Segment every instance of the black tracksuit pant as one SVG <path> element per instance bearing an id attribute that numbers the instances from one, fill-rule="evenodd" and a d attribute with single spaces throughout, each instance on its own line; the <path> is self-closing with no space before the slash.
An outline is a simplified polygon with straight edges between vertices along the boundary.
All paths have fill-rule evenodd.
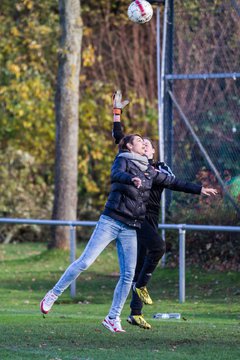
<path id="1" fill-rule="evenodd" d="M 164 239 L 163 241 L 158 232 L 158 215 L 152 214 L 148 214 L 145 219 L 144 223 L 142 225 L 141 229 L 137 229 L 138 252 L 136 269 L 134 278 L 133 282 L 136 283 L 136 287 L 139 288 L 147 285 L 147 284 L 150 279 L 152 274 L 165 252 L 166 245 Z M 142 310 L 143 304 L 136 293 L 132 290 L 132 300 L 130 305 L 131 311 L 131 315 L 140 315 Z"/>

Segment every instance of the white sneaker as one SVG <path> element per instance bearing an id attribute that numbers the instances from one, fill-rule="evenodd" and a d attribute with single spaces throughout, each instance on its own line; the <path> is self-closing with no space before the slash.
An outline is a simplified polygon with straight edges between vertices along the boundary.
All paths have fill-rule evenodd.
<path id="1" fill-rule="evenodd" d="M 40 309 L 43 314 L 47 314 L 51 309 L 54 303 L 58 298 L 58 296 L 54 294 L 52 290 L 50 290 L 45 296 L 41 302 L 40 303 Z"/>
<path id="2" fill-rule="evenodd" d="M 122 329 L 121 322 L 120 318 L 118 317 L 115 319 L 111 319 L 107 316 L 102 323 L 102 325 L 112 332 L 126 332 L 126 331 Z"/>

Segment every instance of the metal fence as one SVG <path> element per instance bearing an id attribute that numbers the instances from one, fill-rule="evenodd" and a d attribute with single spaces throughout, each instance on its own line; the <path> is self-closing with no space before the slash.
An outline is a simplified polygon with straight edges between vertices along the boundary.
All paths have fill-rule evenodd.
<path id="1" fill-rule="evenodd" d="M 236 232 L 240 232 L 240 226 L 229 226 L 201 225 L 179 224 L 159 224 L 159 229 L 170 230 L 178 230 L 179 252 L 179 302 L 184 304 L 186 296 L 186 283 L 185 264 L 186 232 L 191 230 L 198 231 Z M 51 220 L 27 219 L 5 218 L 0 218 L 0 224 L 27 224 L 36 225 L 65 226 L 69 226 L 70 256 L 70 263 L 76 260 L 76 227 L 81 226 L 94 226 L 98 223 L 95 221 L 73 221 Z M 76 281 L 73 281 L 70 288 L 70 292 L 72 297 L 76 297 Z"/>
<path id="2" fill-rule="evenodd" d="M 240 167 L 239 163 L 240 143 L 239 98 L 240 80 L 239 63 L 240 49 L 239 45 L 240 23 L 240 8 L 237 1 L 210 1 L 192 2 L 176 0 L 165 0 L 166 14 L 165 44 L 164 61 L 165 66 L 161 69 L 164 82 L 164 107 L 163 113 L 164 119 L 164 143 L 165 161 L 172 167 L 174 172 L 178 177 L 190 180 L 202 180 L 203 169 L 208 176 L 207 183 L 215 182 L 214 175 L 226 196 L 220 207 L 229 211 L 229 200 L 233 210 L 240 214 Z M 178 193 L 168 193 L 167 205 L 169 205 L 172 198 L 179 204 L 182 200 Z M 231 225 L 232 218 L 226 214 L 226 223 Z"/>

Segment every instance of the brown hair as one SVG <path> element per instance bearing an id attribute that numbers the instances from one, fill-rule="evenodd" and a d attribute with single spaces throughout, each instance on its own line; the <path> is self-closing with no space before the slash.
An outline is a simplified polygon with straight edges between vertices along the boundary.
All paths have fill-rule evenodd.
<path id="1" fill-rule="evenodd" d="M 147 137 L 143 137 L 143 140 L 145 140 L 149 141 L 153 148 L 154 149 L 155 149 L 155 145 L 151 139 Z"/>
<path id="2" fill-rule="evenodd" d="M 127 148 L 127 144 L 133 144 L 133 141 L 136 136 L 140 137 L 141 139 L 142 137 L 142 136 L 138 134 L 131 134 L 124 136 L 121 140 L 118 147 L 119 147 L 119 151 L 123 151 L 125 150 L 129 151 L 128 146 Z"/>

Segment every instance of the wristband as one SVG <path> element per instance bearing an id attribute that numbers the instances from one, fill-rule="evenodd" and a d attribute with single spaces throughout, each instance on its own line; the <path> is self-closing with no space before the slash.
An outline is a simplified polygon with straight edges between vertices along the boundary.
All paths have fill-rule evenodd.
<path id="1" fill-rule="evenodd" d="M 119 115 L 114 114 L 113 117 L 113 121 L 115 122 L 119 122 L 119 124 L 121 120 L 121 116 Z"/>
<path id="2" fill-rule="evenodd" d="M 120 108 L 114 108 L 113 110 L 113 114 L 117 115 L 121 115 L 122 111 Z"/>

